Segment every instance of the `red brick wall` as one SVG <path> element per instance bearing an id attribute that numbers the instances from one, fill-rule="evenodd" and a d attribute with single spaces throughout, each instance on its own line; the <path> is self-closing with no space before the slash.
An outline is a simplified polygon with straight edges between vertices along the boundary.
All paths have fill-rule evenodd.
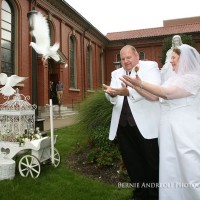
<path id="1" fill-rule="evenodd" d="M 75 34 L 76 38 L 76 53 L 77 57 L 76 61 L 77 75 L 77 90 L 71 90 L 69 87 L 70 82 L 69 71 L 69 67 L 65 68 L 63 64 L 57 63 L 53 61 L 49 61 L 51 65 L 51 71 L 49 70 L 48 65 L 43 66 L 40 55 L 38 56 L 37 63 L 37 83 L 38 87 L 37 91 L 38 95 L 38 106 L 42 106 L 46 105 L 49 101 L 49 84 L 51 72 L 63 82 L 64 87 L 63 104 L 71 104 L 73 100 L 73 102 L 82 100 L 85 96 L 86 92 L 84 89 L 84 85 L 86 85 L 86 81 L 84 81 L 84 75 L 87 81 L 87 74 L 84 70 L 86 66 L 86 60 L 84 62 L 82 50 L 83 50 L 83 30 L 72 22 L 60 15 L 59 11 L 52 7 L 48 7 L 46 3 L 42 1 L 37 1 L 37 5 L 36 10 L 41 11 L 47 18 L 50 12 L 50 19 L 53 29 L 53 34 L 54 42 L 60 42 L 60 49 L 67 58 L 69 57 L 69 40 L 70 34 L 74 25 L 76 30 Z M 32 50 L 29 45 L 31 41 L 31 37 L 29 33 L 29 28 L 27 14 L 32 8 L 31 1 L 19 1 L 18 4 L 18 9 L 19 11 L 17 20 L 18 22 L 18 38 L 17 61 L 17 69 L 16 74 L 28 77 L 28 79 L 22 83 L 24 83 L 24 87 L 20 87 L 20 92 L 26 95 L 30 95 L 30 103 L 32 103 L 32 65 L 31 54 Z M 86 43 L 91 40 L 93 45 L 92 44 L 93 58 L 93 76 L 93 88 L 96 89 L 99 87 L 99 56 L 100 48 L 98 43 L 101 43 L 101 41 L 87 33 L 86 32 L 85 39 L 85 51 L 87 47 Z"/>
<path id="2" fill-rule="evenodd" d="M 67 104 L 68 105 L 83 100 L 90 92 L 87 91 L 87 79 L 88 81 L 86 58 L 86 54 L 88 42 L 91 41 L 92 47 L 93 62 L 92 65 L 92 71 L 93 89 L 95 90 L 101 87 L 100 55 L 103 48 L 104 50 L 104 71 L 105 83 L 109 84 L 111 72 L 115 69 L 114 61 L 116 61 L 116 56 L 126 41 L 118 42 L 122 45 L 117 44 L 110 47 L 106 40 L 98 37 L 95 32 L 93 35 L 93 28 L 88 29 L 85 25 L 76 24 L 76 22 L 71 19 L 69 19 L 52 6 L 47 5 L 50 1 L 45 2 L 45 1 L 38 0 L 36 10 L 40 11 L 48 17 L 48 13 L 52 25 L 54 42 L 60 42 L 60 49 L 67 58 L 69 58 L 69 38 L 72 30 L 75 30 L 76 44 L 76 58 L 77 80 L 77 90 L 70 89 L 70 81 L 69 66 L 65 68 L 63 64 L 57 63 L 52 60 L 48 61 L 51 67 L 43 66 L 41 59 L 38 55 L 37 64 L 37 70 L 38 78 L 37 76 L 38 90 L 38 106 L 43 106 L 49 103 L 49 81 L 53 76 L 56 82 L 58 78 L 63 82 L 64 88 L 63 104 Z M 12 0 L 16 2 L 16 10 L 18 10 L 16 17 L 17 25 L 17 29 L 16 33 L 17 37 L 16 61 L 16 75 L 28 77 L 28 79 L 23 82 L 24 87 L 20 87 L 20 93 L 30 96 L 32 100 L 32 61 L 31 54 L 32 50 L 30 46 L 31 37 L 29 33 L 29 30 L 27 14 L 31 9 L 31 1 L 26 1 Z M 144 51 L 146 59 L 157 61 L 161 68 L 160 60 L 162 51 L 162 40 L 160 35 L 156 38 L 149 38 L 134 40 L 129 43 L 137 48 L 138 51 Z M 198 35 L 195 40 L 197 45 L 196 47 L 200 52 L 200 40 Z M 5 101 L 0 93 L 0 103 Z M 170 21 L 165 23 L 171 23 Z M 55 1 L 55 6 L 57 2 Z"/>

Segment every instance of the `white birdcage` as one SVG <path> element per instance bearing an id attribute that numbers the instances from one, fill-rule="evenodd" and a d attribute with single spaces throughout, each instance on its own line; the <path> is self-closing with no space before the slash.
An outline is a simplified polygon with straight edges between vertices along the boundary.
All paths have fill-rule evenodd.
<path id="1" fill-rule="evenodd" d="M 17 136 L 21 134 L 27 129 L 35 129 L 35 113 L 36 105 L 31 105 L 28 101 L 30 98 L 30 96 L 24 96 L 23 94 L 19 94 L 19 90 L 17 89 L 16 88 L 16 93 L 11 100 L 8 96 L 7 99 L 4 103 L 0 105 L 0 140 L 15 141 Z"/>

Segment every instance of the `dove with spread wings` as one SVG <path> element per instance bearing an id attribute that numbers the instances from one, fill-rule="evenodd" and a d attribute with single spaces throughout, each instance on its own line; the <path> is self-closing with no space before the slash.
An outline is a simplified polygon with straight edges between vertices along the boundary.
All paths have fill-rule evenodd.
<path id="1" fill-rule="evenodd" d="M 60 59 L 60 57 L 58 53 L 57 52 L 60 46 L 60 44 L 58 43 L 56 43 L 52 46 L 50 46 L 50 32 L 48 23 L 46 18 L 39 12 L 35 13 L 37 14 L 34 14 L 30 17 L 32 21 L 32 29 L 30 32 L 31 35 L 35 38 L 35 42 L 31 42 L 30 45 L 37 53 L 42 55 L 42 59 L 46 61 L 47 59 L 51 57 L 52 58 L 56 61 L 58 62 Z"/>
<path id="2" fill-rule="evenodd" d="M 19 83 L 25 80 L 26 79 L 28 78 L 26 77 L 21 77 L 16 75 L 12 75 L 9 77 L 6 75 L 8 74 L 2 73 L 0 75 L 0 84 L 3 85 L 4 85 L 4 86 L 0 88 L 0 93 L 1 93 L 5 96 L 10 96 L 12 95 L 17 91 L 11 87 L 13 87 Z"/>

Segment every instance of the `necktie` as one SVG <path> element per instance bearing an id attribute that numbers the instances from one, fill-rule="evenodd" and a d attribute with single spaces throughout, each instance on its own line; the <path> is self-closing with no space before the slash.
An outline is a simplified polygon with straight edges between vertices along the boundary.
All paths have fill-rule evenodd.
<path id="1" fill-rule="evenodd" d="M 124 96 L 124 99 L 121 113 L 120 117 L 119 124 L 124 127 L 128 124 L 131 126 L 135 126 L 136 124 L 132 114 L 128 103 L 127 96 Z M 128 77 L 131 73 L 131 71 L 126 71 L 126 75 L 128 75 Z"/>
<path id="2" fill-rule="evenodd" d="M 130 76 L 131 72 L 132 71 L 126 71 L 126 75 L 129 76 Z M 127 88 L 127 85 L 126 86 Z"/>
<path id="3" fill-rule="evenodd" d="M 131 72 L 132 71 L 126 71 L 126 75 L 130 76 Z"/>

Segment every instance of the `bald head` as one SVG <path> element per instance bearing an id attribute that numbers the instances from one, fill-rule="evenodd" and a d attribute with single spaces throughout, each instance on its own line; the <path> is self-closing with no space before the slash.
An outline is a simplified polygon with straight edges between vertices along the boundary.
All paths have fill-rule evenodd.
<path id="1" fill-rule="evenodd" d="M 137 51 L 135 47 L 131 45 L 127 45 L 123 47 L 120 51 L 120 57 L 122 53 L 122 52 L 128 50 L 132 50 L 133 54 L 137 53 Z"/>

